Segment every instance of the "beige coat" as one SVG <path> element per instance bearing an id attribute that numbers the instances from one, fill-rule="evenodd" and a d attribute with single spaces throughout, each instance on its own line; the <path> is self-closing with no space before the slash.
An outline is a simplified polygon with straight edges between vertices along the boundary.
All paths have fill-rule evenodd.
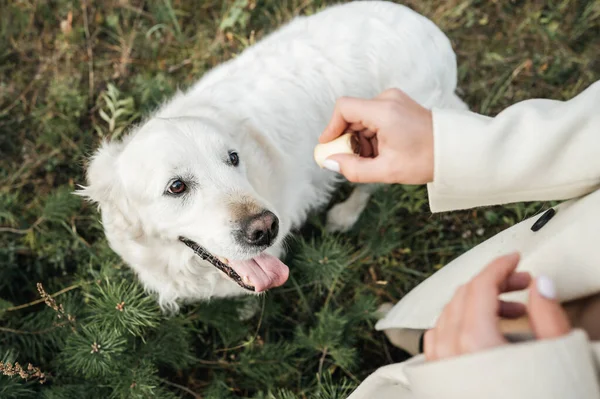
<path id="1" fill-rule="evenodd" d="M 386 331 L 392 342 L 414 354 L 416 350 L 413 338 L 433 326 L 458 286 L 467 282 L 497 256 L 520 250 L 522 260 L 517 270 L 528 271 L 534 276 L 545 274 L 554 279 L 559 299 L 565 303 L 600 293 L 600 81 L 570 101 L 530 100 L 513 105 L 492 119 L 466 111 L 434 110 L 435 179 L 428 187 L 432 213 L 526 201 L 570 200 L 555 208 L 556 212 L 537 232 L 530 229 L 542 215 L 536 215 L 504 231 L 454 260 L 410 292 L 377 323 L 376 329 Z M 591 343 L 585 330 L 576 329 L 569 335 L 555 340 L 521 342 L 482 352 L 434 362 L 424 362 L 422 354 L 402 363 L 382 367 L 366 379 L 352 395 L 350 399 L 427 398 L 600 398 L 598 381 L 600 358 L 600 343 Z M 525 302 L 527 293 L 523 292 L 506 294 L 503 298 Z M 596 314 L 600 322 L 600 309 Z"/>

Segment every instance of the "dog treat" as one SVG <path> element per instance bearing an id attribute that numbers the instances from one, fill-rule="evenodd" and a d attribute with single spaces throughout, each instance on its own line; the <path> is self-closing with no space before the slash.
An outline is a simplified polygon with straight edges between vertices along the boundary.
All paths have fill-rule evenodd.
<path id="1" fill-rule="evenodd" d="M 357 136 L 351 132 L 347 132 L 329 143 L 319 144 L 314 148 L 314 158 L 317 164 L 321 167 L 323 167 L 323 163 L 329 156 L 337 154 L 358 154 L 360 151 L 360 143 Z"/>
<path id="2" fill-rule="evenodd" d="M 511 319 L 501 318 L 499 321 L 499 327 L 501 332 L 507 340 L 516 342 L 527 337 L 531 336 L 532 332 L 528 316 L 524 316 L 516 319 Z"/>

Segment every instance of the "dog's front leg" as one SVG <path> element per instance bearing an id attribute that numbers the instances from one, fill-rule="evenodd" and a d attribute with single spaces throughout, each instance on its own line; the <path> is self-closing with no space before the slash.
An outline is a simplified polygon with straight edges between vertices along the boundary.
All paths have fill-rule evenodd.
<path id="1" fill-rule="evenodd" d="M 354 189 L 349 197 L 344 201 L 336 205 L 330 209 L 327 215 L 327 220 L 326 229 L 330 232 L 345 232 L 351 229 L 356 222 L 367 205 L 372 194 L 379 188 L 380 184 L 359 184 Z"/>

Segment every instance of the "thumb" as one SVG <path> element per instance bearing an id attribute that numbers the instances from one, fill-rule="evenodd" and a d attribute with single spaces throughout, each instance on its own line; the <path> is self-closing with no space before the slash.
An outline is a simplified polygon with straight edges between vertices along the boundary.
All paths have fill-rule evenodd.
<path id="1" fill-rule="evenodd" d="M 323 166 L 328 169 L 342 174 L 345 178 L 351 182 L 358 183 L 367 183 L 382 182 L 382 172 L 379 163 L 373 158 L 360 157 L 359 155 L 349 154 L 337 154 L 329 157 L 323 162 Z"/>
<path id="2" fill-rule="evenodd" d="M 531 325 L 536 338 L 541 339 L 547 339 L 556 338 L 567 334 L 572 329 L 566 313 L 557 300 L 556 290 L 553 280 L 546 276 L 539 276 L 530 284 L 529 291 L 528 313 Z"/>

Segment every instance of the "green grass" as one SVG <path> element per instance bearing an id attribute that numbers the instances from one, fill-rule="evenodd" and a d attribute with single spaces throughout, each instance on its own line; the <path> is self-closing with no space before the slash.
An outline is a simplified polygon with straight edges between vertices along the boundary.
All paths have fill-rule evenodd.
<path id="1" fill-rule="evenodd" d="M 293 244 L 290 252 L 291 280 L 258 302 L 262 312 L 244 323 L 233 317 L 237 301 L 218 301 L 186 307 L 181 317 L 165 319 L 132 288 L 131 299 L 141 311 L 130 319 L 103 315 L 124 289 L 121 280 L 133 280 L 128 270 L 106 245 L 95 208 L 70 194 L 83 179 L 84 161 L 103 137 L 117 137 L 178 89 L 187 87 L 213 66 L 232 57 L 296 14 L 313 14 L 332 1 L 313 0 L 202 0 L 16 1 L 0 0 L 0 299 L 0 358 L 32 363 L 52 373 L 46 397 L 76 397 L 86 378 L 73 369 L 84 368 L 107 386 L 85 392 L 130 397 L 189 395 L 182 387 L 209 397 L 299 397 L 335 398 L 378 367 L 403 358 L 373 327 L 372 311 L 383 301 L 397 301 L 410 289 L 452 259 L 497 232 L 546 208 L 549 204 L 521 204 L 430 216 L 424 187 L 390 187 L 377 194 L 356 228 L 347 235 L 324 236 L 321 232 L 323 214 L 315 215 Z M 403 2 L 434 20 L 451 37 L 459 57 L 459 90 L 473 110 L 492 116 L 514 102 L 535 97 L 569 99 L 600 78 L 600 1 L 576 0 L 539 1 L 411 0 Z M 48 292 L 70 289 L 56 298 L 82 327 L 74 334 L 68 325 L 56 326 L 56 312 L 42 304 L 10 309 L 37 299 L 36 283 L 41 281 Z M 38 386 L 0 377 L 0 397 L 35 395 Z M 89 341 L 106 336 L 107 356 L 101 363 L 89 356 Z M 131 360 L 115 381 L 110 358 Z M 135 351 L 142 357 L 136 362 L 123 354 Z"/>

